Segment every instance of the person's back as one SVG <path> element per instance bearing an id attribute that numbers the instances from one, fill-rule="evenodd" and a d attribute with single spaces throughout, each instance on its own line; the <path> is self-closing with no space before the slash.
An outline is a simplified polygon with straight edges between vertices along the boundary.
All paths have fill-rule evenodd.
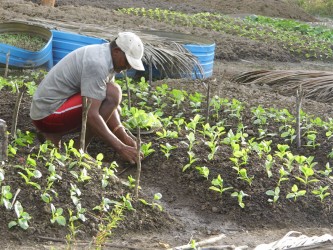
<path id="1" fill-rule="evenodd" d="M 81 95 L 101 100 L 105 99 L 105 82 L 113 67 L 109 43 L 94 45 L 90 45 L 83 47 L 71 52 L 54 66 L 41 83 L 39 87 L 34 95 L 30 112 L 30 116 L 34 120 L 42 119 L 52 113 L 58 108 L 71 96 L 81 91 Z"/>

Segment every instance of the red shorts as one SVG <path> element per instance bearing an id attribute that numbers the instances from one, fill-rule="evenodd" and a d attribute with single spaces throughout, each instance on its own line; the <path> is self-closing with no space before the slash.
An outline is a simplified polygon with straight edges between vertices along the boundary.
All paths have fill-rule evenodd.
<path id="1" fill-rule="evenodd" d="M 69 98 L 63 105 L 52 114 L 40 120 L 34 120 L 32 121 L 35 126 L 40 132 L 51 133 L 64 133 L 64 134 L 81 129 L 82 119 L 82 98 L 79 92 Z"/>

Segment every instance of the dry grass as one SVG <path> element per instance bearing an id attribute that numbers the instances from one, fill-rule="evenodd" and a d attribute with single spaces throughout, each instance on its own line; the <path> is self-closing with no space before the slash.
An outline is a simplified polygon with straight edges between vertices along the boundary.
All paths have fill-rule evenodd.
<path id="1" fill-rule="evenodd" d="M 306 98 L 309 98 L 317 101 L 329 103 L 333 102 L 333 72 L 325 71 L 314 71 L 292 70 L 258 70 L 254 71 L 242 73 L 233 77 L 232 81 L 239 83 L 246 84 L 252 84 L 267 85 L 277 90 L 282 94 L 287 95 L 294 95 L 299 87 L 302 86 Z"/>

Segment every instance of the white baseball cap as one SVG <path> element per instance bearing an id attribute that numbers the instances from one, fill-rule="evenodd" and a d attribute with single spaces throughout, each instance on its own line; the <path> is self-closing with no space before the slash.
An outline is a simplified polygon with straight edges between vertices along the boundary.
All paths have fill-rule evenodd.
<path id="1" fill-rule="evenodd" d="M 144 66 L 142 62 L 142 59 L 144 51 L 144 47 L 142 42 L 140 38 L 135 34 L 131 32 L 120 32 L 117 37 L 115 41 L 117 45 L 125 54 L 128 62 L 131 66 L 133 68 L 137 70 L 143 71 L 145 70 Z"/>

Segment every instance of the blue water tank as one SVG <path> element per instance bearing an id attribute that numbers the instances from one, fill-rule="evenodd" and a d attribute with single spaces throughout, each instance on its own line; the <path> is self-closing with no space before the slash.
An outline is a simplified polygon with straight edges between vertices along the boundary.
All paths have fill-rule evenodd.
<path id="1" fill-rule="evenodd" d="M 20 22 L 10 22 L 6 23 L 0 23 L 0 33 L 12 34 L 23 33 L 39 36 L 43 38 L 46 42 L 45 46 L 41 50 L 37 51 L 32 51 L 16 47 L 8 44 L 0 43 L 0 63 L 6 64 L 7 54 L 9 51 L 9 66 L 13 66 L 23 68 L 32 68 L 36 67 L 45 66 L 49 69 L 53 67 L 52 46 L 52 32 L 48 29 L 44 27 L 36 25 L 32 25 Z"/>
<path id="2" fill-rule="evenodd" d="M 96 44 L 100 44 L 108 42 L 107 40 L 100 38 L 93 37 L 79 34 L 65 31 L 53 30 L 52 29 L 53 39 L 52 43 L 53 49 L 52 48 L 53 53 L 53 61 L 54 65 L 56 64 L 64 57 L 69 53 L 76 49 L 87 45 Z"/>

